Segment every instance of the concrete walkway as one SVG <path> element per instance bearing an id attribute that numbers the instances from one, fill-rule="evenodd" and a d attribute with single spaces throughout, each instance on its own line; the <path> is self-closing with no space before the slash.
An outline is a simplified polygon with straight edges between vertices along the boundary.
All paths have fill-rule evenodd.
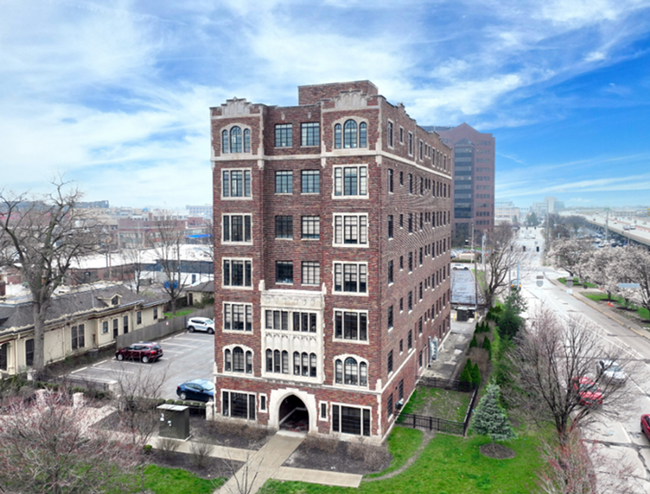
<path id="1" fill-rule="evenodd" d="M 220 489 L 216 490 L 214 494 L 253 494 L 257 493 L 267 480 L 274 477 L 282 465 L 302 442 L 305 436 L 301 434 L 279 431 L 258 451 L 248 455 L 246 462 Z"/>

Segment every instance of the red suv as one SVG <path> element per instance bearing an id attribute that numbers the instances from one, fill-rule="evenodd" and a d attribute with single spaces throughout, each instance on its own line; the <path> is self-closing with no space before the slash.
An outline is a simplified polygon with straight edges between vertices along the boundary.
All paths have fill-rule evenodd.
<path id="1" fill-rule="evenodd" d="M 120 349 L 116 352 L 116 359 L 120 361 L 127 359 L 139 360 L 145 363 L 153 362 L 159 359 L 163 356 L 163 350 L 159 344 L 151 342 L 140 342 L 131 345 L 128 347 Z"/>
<path id="2" fill-rule="evenodd" d="M 574 389 L 578 393 L 580 400 L 580 404 L 586 406 L 600 405 L 603 401 L 603 393 L 596 385 L 594 381 L 590 378 L 585 376 L 580 377 L 572 377 L 572 385 Z"/>
<path id="3" fill-rule="evenodd" d="M 641 416 L 641 429 L 645 436 L 650 440 L 650 415 L 646 414 L 645 414 Z"/>

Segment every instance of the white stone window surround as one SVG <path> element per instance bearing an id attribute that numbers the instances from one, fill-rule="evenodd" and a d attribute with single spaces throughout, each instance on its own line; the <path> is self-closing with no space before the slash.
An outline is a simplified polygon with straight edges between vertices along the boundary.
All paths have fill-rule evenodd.
<path id="1" fill-rule="evenodd" d="M 355 354 L 345 353 L 333 357 L 331 363 L 334 377 L 333 384 L 336 388 L 340 388 L 352 390 L 366 389 L 370 389 L 369 384 L 369 364 L 368 360 Z M 345 384 L 345 360 L 348 358 L 352 358 L 356 361 L 357 367 L 357 378 L 360 378 L 360 368 L 362 363 L 366 365 L 366 385 L 356 384 L 357 385 Z M 340 359 L 342 366 L 341 383 L 337 383 L 336 368 L 336 361 Z"/>
<path id="2" fill-rule="evenodd" d="M 222 303 L 222 331 L 226 333 L 239 334 L 253 334 L 253 325 L 252 318 L 253 309 L 252 311 L 253 304 L 249 303 L 224 300 Z M 239 305 L 244 306 L 244 329 L 242 330 L 236 329 L 232 329 L 232 315 L 233 317 L 232 306 L 234 305 Z M 246 307 L 251 307 L 251 330 L 246 330 Z M 225 306 L 230 304 L 231 329 L 226 329 L 226 311 Z"/>
<path id="3" fill-rule="evenodd" d="M 369 311 L 364 309 L 350 309 L 335 307 L 332 310 L 332 339 L 331 341 L 339 343 L 345 343 L 363 345 L 370 345 L 369 315 Z M 366 340 L 356 339 L 346 339 L 345 337 L 339 338 L 336 337 L 336 313 L 338 312 L 342 313 L 342 334 L 345 335 L 345 313 L 353 313 L 357 314 L 357 319 L 359 314 L 366 314 Z"/>
<path id="4" fill-rule="evenodd" d="M 330 404 L 331 430 L 333 434 L 345 434 L 350 436 L 367 437 L 371 437 L 372 435 L 373 415 L 371 407 L 356 405 L 358 404 L 351 404 L 340 402 L 331 402 Z M 369 430 L 369 434 L 367 436 L 363 434 L 359 435 L 336 431 L 333 430 L 334 421 L 333 416 L 333 406 L 339 406 L 339 414 L 342 406 L 343 407 L 355 408 L 363 410 L 368 410 L 370 418 Z M 363 420 L 363 411 L 362 413 L 361 420 Z M 340 420 L 339 425 L 340 427 Z"/>
<path id="5" fill-rule="evenodd" d="M 224 289 L 243 290 L 252 290 L 253 288 L 254 271 L 253 262 L 253 258 L 249 257 L 245 258 L 231 257 L 225 257 L 221 259 L 221 270 L 222 268 L 221 279 L 222 286 Z M 232 261 L 244 261 L 243 267 L 244 271 L 243 276 L 243 285 L 232 285 Z M 231 263 L 230 270 L 231 284 L 227 285 L 224 282 L 224 261 L 228 261 Z M 251 286 L 245 286 L 246 278 L 246 267 L 245 262 L 248 261 L 251 263 Z"/>
<path id="6" fill-rule="evenodd" d="M 255 363 L 255 353 L 253 349 L 245 345 L 241 344 L 232 344 L 222 347 L 222 361 L 223 363 L 222 368 L 223 374 L 227 375 L 244 376 L 254 376 L 255 374 L 254 361 Z M 244 357 L 244 372 L 235 372 L 234 370 L 233 351 L 237 346 L 243 350 Z M 246 373 L 246 356 L 247 352 L 252 352 L 252 360 L 253 364 L 251 373 Z M 231 360 L 231 370 L 226 371 L 226 350 L 230 350 Z"/>
<path id="7" fill-rule="evenodd" d="M 369 213 L 357 213 L 347 212 L 341 213 L 337 212 L 332 214 L 333 242 L 333 247 L 348 248 L 369 248 L 369 233 L 370 227 L 369 222 Z M 355 243 L 346 243 L 346 238 L 347 234 L 346 229 L 346 218 L 356 217 L 356 225 L 351 226 L 356 229 L 356 236 L 358 241 Z M 340 235 L 337 235 L 337 230 L 339 218 L 340 218 Z M 365 237 L 365 243 L 361 242 Z M 342 240 L 337 243 L 337 239 Z M 365 225 L 364 223 L 363 219 L 365 219 Z"/>
<path id="8" fill-rule="evenodd" d="M 368 200 L 370 197 L 370 189 L 369 178 L 370 166 L 366 163 L 351 163 L 332 166 L 331 177 L 332 186 L 331 197 L 334 200 Z M 361 168 L 365 168 L 365 194 L 359 194 L 361 193 L 345 195 L 345 168 L 357 168 L 357 173 L 356 177 L 357 183 L 357 193 L 361 187 Z M 337 170 L 340 170 L 341 178 L 340 177 L 341 195 L 336 195 L 337 185 Z"/>
<path id="9" fill-rule="evenodd" d="M 335 260 L 331 263 L 333 268 L 332 275 L 332 294 L 337 295 L 361 297 L 369 297 L 370 275 L 368 268 L 368 262 L 352 262 Z M 345 281 L 344 266 L 348 264 L 354 264 L 358 266 L 365 265 L 366 269 L 366 291 L 362 292 L 344 291 L 344 285 Z M 336 290 L 336 264 L 341 264 L 341 290 Z M 360 285 L 360 276 L 357 268 L 357 285 Z"/>
<path id="10" fill-rule="evenodd" d="M 221 232 L 221 245 L 253 245 L 253 231 L 254 227 L 253 220 L 253 215 L 250 213 L 228 212 L 221 214 L 221 226 L 220 224 Z M 250 241 L 231 241 L 233 240 L 225 241 L 223 240 L 224 236 L 224 224 L 226 216 L 231 217 L 234 216 L 250 217 Z M 242 226 L 244 237 L 245 235 L 245 218 Z M 232 239 L 232 224 L 230 227 L 230 236 Z M 230 222 L 233 220 L 229 217 Z"/>
<path id="11" fill-rule="evenodd" d="M 226 201 L 253 200 L 253 177 L 252 168 L 248 167 L 236 168 L 232 168 L 223 168 L 219 170 L 220 192 L 220 197 L 222 201 Z M 224 196 L 224 186 L 223 182 L 224 172 L 232 172 L 234 171 L 240 171 L 244 172 L 248 171 L 250 175 L 250 196 L 240 195 L 242 196 L 233 196 L 229 194 L 228 196 Z M 243 181 L 242 186 L 245 195 L 245 172 L 242 178 Z M 229 187 L 232 187 L 231 183 L 231 179 L 229 174 Z"/>
<path id="12" fill-rule="evenodd" d="M 248 156 L 252 155 L 252 140 L 253 132 L 251 126 L 237 122 L 233 122 L 222 127 L 219 132 L 219 154 L 222 156 L 226 156 L 230 159 L 231 158 L 235 159 L 243 155 Z M 239 127 L 241 130 L 242 148 L 242 152 L 238 153 L 232 153 L 230 150 L 232 149 L 231 134 L 232 127 Z M 223 132 L 226 131 L 229 139 L 228 146 L 228 152 L 223 152 Z M 249 132 L 250 144 L 249 142 L 250 149 L 249 151 L 245 151 L 244 137 L 247 130 Z"/>

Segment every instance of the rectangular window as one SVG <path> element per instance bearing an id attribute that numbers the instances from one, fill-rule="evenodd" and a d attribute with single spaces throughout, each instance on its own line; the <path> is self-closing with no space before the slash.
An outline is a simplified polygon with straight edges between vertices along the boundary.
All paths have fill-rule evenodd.
<path id="1" fill-rule="evenodd" d="M 301 239 L 320 239 L 320 216 L 302 216 L 301 220 L 302 224 Z"/>
<path id="2" fill-rule="evenodd" d="M 413 135 L 410 131 L 408 134 L 408 153 L 409 155 L 413 155 Z"/>
<path id="3" fill-rule="evenodd" d="M 3 343 L 5 344 L 0 344 L 0 370 L 5 371 L 7 371 L 8 367 L 8 348 L 9 344 L 7 343 Z"/>
<path id="4" fill-rule="evenodd" d="M 367 245 L 368 241 L 368 214 L 348 215 L 334 214 L 334 245 L 345 246 Z"/>
<path id="5" fill-rule="evenodd" d="M 275 194 L 292 194 L 293 190 L 292 185 L 292 180 L 293 176 L 291 170 L 279 170 L 275 172 Z"/>
<path id="6" fill-rule="evenodd" d="M 335 331 L 334 334 L 335 339 L 358 341 L 368 341 L 367 323 L 368 312 L 358 312 L 334 310 L 335 319 L 334 324 Z"/>
<path id="7" fill-rule="evenodd" d="M 275 238 L 288 239 L 293 239 L 293 216 L 275 216 Z"/>
<path id="8" fill-rule="evenodd" d="M 222 197 L 226 198 L 229 197 L 251 197 L 251 170 L 222 170 Z"/>
<path id="9" fill-rule="evenodd" d="M 223 286 L 244 287 L 252 287 L 252 261 L 243 259 L 223 259 Z"/>
<path id="10" fill-rule="evenodd" d="M 252 304 L 246 304 L 224 303 L 223 308 L 224 321 L 223 330 L 246 331 L 252 331 Z"/>
<path id="11" fill-rule="evenodd" d="M 389 330 L 393 328 L 393 307 L 391 304 L 388 309 L 387 325 Z"/>
<path id="12" fill-rule="evenodd" d="M 391 284 L 394 282 L 394 265 L 393 260 L 390 260 L 388 263 L 388 283 Z"/>
<path id="13" fill-rule="evenodd" d="M 138 325 L 142 324 L 142 315 L 141 311 L 138 311 L 136 314 L 136 322 Z"/>
<path id="14" fill-rule="evenodd" d="M 408 259 L 408 271 L 411 272 L 412 272 L 413 266 L 413 256 L 412 252 L 409 252 Z"/>
<path id="15" fill-rule="evenodd" d="M 387 360 L 387 370 L 388 374 L 392 373 L 393 371 L 393 352 L 392 350 L 388 353 Z"/>
<path id="16" fill-rule="evenodd" d="M 312 261 L 303 261 L 301 270 L 302 274 L 302 285 L 320 285 L 320 263 Z"/>
<path id="17" fill-rule="evenodd" d="M 334 292 L 361 293 L 367 293 L 367 263 L 348 263 L 334 262 Z"/>
<path id="18" fill-rule="evenodd" d="M 25 349 L 26 365 L 29 366 L 33 366 L 34 358 L 34 340 L 33 338 L 31 339 L 25 340 Z"/>
<path id="19" fill-rule="evenodd" d="M 242 418 L 251 420 L 255 420 L 256 395 L 252 394 L 223 391 L 222 394 L 222 414 L 225 416 L 229 416 L 237 418 Z"/>
<path id="20" fill-rule="evenodd" d="M 412 332 L 413 331 L 409 330 L 407 340 L 407 346 L 408 350 L 411 350 L 412 348 Z"/>
<path id="21" fill-rule="evenodd" d="M 408 231 L 409 233 L 413 233 L 413 213 L 409 213 L 408 220 Z"/>
<path id="22" fill-rule="evenodd" d="M 412 310 L 413 305 L 413 301 L 412 292 L 409 292 L 408 295 L 408 311 L 411 312 Z"/>
<path id="23" fill-rule="evenodd" d="M 320 138 L 319 137 L 319 122 L 309 122 L 307 123 L 301 123 L 301 146 L 318 146 Z"/>
<path id="24" fill-rule="evenodd" d="M 119 322 L 117 318 L 116 318 L 111 322 L 113 322 L 112 327 L 113 325 L 113 338 L 117 338 L 117 337 L 119 333 Z M 157 309 L 155 307 L 154 310 L 154 319 L 157 319 L 157 312 L 156 314 Z"/>
<path id="25" fill-rule="evenodd" d="M 319 170 L 301 170 L 301 193 L 306 194 L 320 194 L 320 174 Z"/>
<path id="26" fill-rule="evenodd" d="M 126 334 L 129 332 L 129 316 L 123 316 L 123 333 Z"/>
<path id="27" fill-rule="evenodd" d="M 288 311 L 274 310 L 266 310 L 265 312 L 266 318 L 265 316 L 266 321 L 265 328 L 275 330 L 288 330 L 289 328 L 290 313 Z"/>
<path id="28" fill-rule="evenodd" d="M 291 284 L 293 283 L 293 261 L 276 261 L 276 283 Z"/>
<path id="29" fill-rule="evenodd" d="M 292 124 L 275 124 L 275 147 L 292 147 Z"/>
<path id="30" fill-rule="evenodd" d="M 334 167 L 334 196 L 368 196 L 367 171 L 367 166 L 347 166 L 345 167 Z"/>
<path id="31" fill-rule="evenodd" d="M 393 415 L 393 396 L 392 394 L 388 396 L 387 401 L 387 416 L 389 417 Z"/>
<path id="32" fill-rule="evenodd" d="M 321 403 L 320 406 L 320 418 L 323 419 L 327 419 L 327 403 Z"/>
<path id="33" fill-rule="evenodd" d="M 85 328 L 83 324 L 82 324 L 78 326 L 72 326 L 71 329 L 72 349 L 85 348 Z"/>
<path id="34" fill-rule="evenodd" d="M 393 223 L 393 215 L 388 215 L 388 238 L 391 239 L 392 239 L 394 234 Z"/>
<path id="35" fill-rule="evenodd" d="M 223 215 L 222 220 L 222 238 L 224 243 L 229 242 L 251 242 L 251 214 L 246 214 L 244 215 Z"/>
<path id="36" fill-rule="evenodd" d="M 404 143 L 404 130 L 401 126 L 399 130 L 399 135 L 400 143 Z"/>
<path id="37" fill-rule="evenodd" d="M 294 332 L 310 332 L 315 333 L 317 330 L 317 314 L 310 312 L 292 312 L 292 318 L 293 324 L 292 328 Z"/>
<path id="38" fill-rule="evenodd" d="M 156 320 L 158 319 L 158 309 L 159 308 L 155 307 L 153 309 L 153 319 Z"/>
<path id="39" fill-rule="evenodd" d="M 260 395 L 260 411 L 266 411 L 266 396 L 264 395 Z"/>
<path id="40" fill-rule="evenodd" d="M 393 193 L 394 192 L 393 183 L 393 171 L 392 169 L 388 169 L 388 191 L 389 193 Z"/>
<path id="41" fill-rule="evenodd" d="M 423 158 L 423 141 L 420 140 L 419 143 L 419 159 L 422 160 Z"/>
<path id="42" fill-rule="evenodd" d="M 393 147 L 393 122 L 388 121 L 388 145 L 391 147 Z"/>
<path id="43" fill-rule="evenodd" d="M 408 177 L 409 181 L 409 194 L 413 194 L 414 188 L 413 175 L 411 174 L 410 173 Z"/>

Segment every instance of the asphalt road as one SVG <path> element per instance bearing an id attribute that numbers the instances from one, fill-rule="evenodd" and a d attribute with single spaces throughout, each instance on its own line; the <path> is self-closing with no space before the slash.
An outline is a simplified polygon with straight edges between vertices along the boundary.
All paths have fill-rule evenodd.
<path id="1" fill-rule="evenodd" d="M 600 339 L 603 348 L 616 347 L 628 361 L 623 363 L 630 377 L 626 383 L 625 394 L 629 402 L 614 411 L 615 418 L 611 415 L 597 417 L 596 422 L 583 429 L 584 436 L 595 443 L 599 453 L 610 460 L 598 475 L 603 476 L 619 473 L 625 464 L 633 471 L 625 477 L 632 492 L 650 493 L 650 443 L 640 431 L 640 415 L 650 412 L 650 333 L 643 330 L 630 330 L 630 325 L 621 315 L 600 310 L 585 302 L 572 290 L 550 281 L 568 274 L 541 265 L 541 254 L 531 253 L 522 261 L 521 274 L 523 294 L 528 303 L 527 314 L 532 315 L 537 307 L 543 304 L 559 315 L 579 315 L 591 322 Z M 539 245 L 542 252 L 544 242 L 541 231 L 529 231 L 520 233 L 520 242 L 530 245 Z M 540 274 L 544 275 L 542 286 L 538 286 L 536 278 Z"/>
<path id="2" fill-rule="evenodd" d="M 159 341 L 163 349 L 163 358 L 156 362 L 147 364 L 131 361 L 124 361 L 120 362 L 113 358 L 100 361 L 93 365 L 73 371 L 71 375 L 88 380 L 104 383 L 111 383 L 117 381 L 123 376 L 133 379 L 139 379 L 145 382 L 150 378 L 154 381 L 164 379 L 161 390 L 161 397 L 167 399 L 177 399 L 176 390 L 177 385 L 186 381 L 199 378 L 212 380 L 213 374 L 214 352 L 214 335 L 197 332 L 193 333 L 181 333 Z"/>

